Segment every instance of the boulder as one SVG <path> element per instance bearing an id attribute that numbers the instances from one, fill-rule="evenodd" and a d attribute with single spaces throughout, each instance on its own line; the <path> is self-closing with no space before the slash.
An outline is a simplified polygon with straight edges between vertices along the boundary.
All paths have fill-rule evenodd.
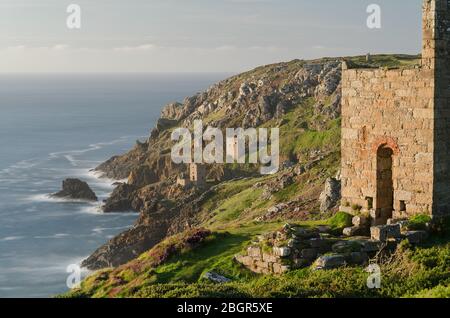
<path id="1" fill-rule="evenodd" d="M 341 198 L 341 182 L 338 180 L 334 178 L 330 178 L 326 181 L 324 190 L 321 194 L 319 198 L 320 206 L 320 211 L 323 213 L 327 211 L 336 206 L 338 202 Z"/>
<path id="2" fill-rule="evenodd" d="M 325 255 L 320 257 L 316 260 L 314 268 L 317 270 L 325 269 L 323 270 L 338 268 L 346 265 L 345 257 L 343 255 L 335 254 L 333 255 Z"/>
<path id="3" fill-rule="evenodd" d="M 382 242 L 386 242 L 388 239 L 393 238 L 400 238 L 401 236 L 401 228 L 399 224 L 394 224 L 396 225 L 383 225 L 372 227 L 370 228 L 371 236 L 372 240 L 377 240 Z"/>
<path id="4" fill-rule="evenodd" d="M 98 200 L 97 196 L 92 190 L 87 183 L 78 179 L 70 179 L 70 178 L 63 181 L 62 186 L 62 190 L 52 195 L 52 196 L 60 198 L 79 200 L 96 201 Z"/>
<path id="5" fill-rule="evenodd" d="M 208 272 L 203 275 L 203 278 L 213 282 L 221 284 L 231 282 L 231 279 L 225 277 L 216 273 L 212 272 Z"/>

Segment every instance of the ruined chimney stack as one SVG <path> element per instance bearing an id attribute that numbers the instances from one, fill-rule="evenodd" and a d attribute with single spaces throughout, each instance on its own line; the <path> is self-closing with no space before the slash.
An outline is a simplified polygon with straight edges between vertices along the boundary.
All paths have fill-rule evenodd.
<path id="1" fill-rule="evenodd" d="M 424 0 L 423 5 L 423 17 L 422 22 L 423 36 L 422 59 L 422 67 L 430 69 L 439 69 L 444 70 L 448 69 L 450 56 L 449 43 L 450 45 L 450 0 Z"/>

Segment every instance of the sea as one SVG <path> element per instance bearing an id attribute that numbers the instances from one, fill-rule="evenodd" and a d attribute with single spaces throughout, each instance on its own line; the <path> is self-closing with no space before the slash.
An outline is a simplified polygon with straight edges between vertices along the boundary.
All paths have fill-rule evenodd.
<path id="1" fill-rule="evenodd" d="M 112 192 L 114 180 L 102 178 L 91 170 L 112 156 L 125 153 L 139 140 L 146 140 L 164 105 L 170 102 L 179 101 L 207 88 L 219 80 L 226 78 L 228 74 L 1 74 L 0 79 L 0 297 L 48 298 L 68 291 L 79 273 L 77 269 L 81 261 L 117 234 L 133 226 L 137 218 L 137 213 L 119 213 L 105 214 L 100 211 L 101 202 Z M 54 199 L 48 196 L 60 190 L 64 178 L 80 178 L 89 184 L 99 198 L 98 203 Z M 82 269 L 82 277 L 90 273 Z"/>

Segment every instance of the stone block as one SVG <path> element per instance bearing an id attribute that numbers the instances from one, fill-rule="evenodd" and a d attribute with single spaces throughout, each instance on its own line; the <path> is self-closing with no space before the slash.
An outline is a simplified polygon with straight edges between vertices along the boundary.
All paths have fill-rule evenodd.
<path id="1" fill-rule="evenodd" d="M 308 260 L 312 260 L 316 259 L 319 253 L 320 252 L 316 249 L 312 248 L 309 249 L 303 249 L 300 254 L 302 259 L 303 258 Z"/>
<path id="2" fill-rule="evenodd" d="M 369 253 L 376 252 L 380 251 L 383 247 L 383 243 L 379 241 L 373 240 L 360 240 L 359 243 L 360 243 L 362 247 L 361 251 L 364 252 Z"/>
<path id="3" fill-rule="evenodd" d="M 393 238 L 400 238 L 401 236 L 401 229 L 399 224 L 394 224 L 396 225 L 381 225 L 373 227 L 372 226 L 370 230 L 371 234 L 371 239 L 380 241 L 385 243 L 388 239 Z"/>
<path id="4" fill-rule="evenodd" d="M 275 256 L 284 257 L 282 258 L 287 257 L 291 255 L 291 248 L 287 247 L 274 247 L 273 250 Z"/>
<path id="5" fill-rule="evenodd" d="M 318 249 L 320 253 L 324 253 L 330 251 L 333 244 L 334 244 L 338 241 L 334 239 L 331 239 L 319 238 L 309 239 L 309 246 L 314 249 Z"/>
<path id="6" fill-rule="evenodd" d="M 428 233 L 425 231 L 409 231 L 404 233 L 404 237 L 412 244 L 419 244 L 425 241 L 428 237 Z"/>
<path id="7" fill-rule="evenodd" d="M 336 254 L 334 255 L 327 255 L 319 257 L 316 261 L 314 266 L 316 270 L 325 269 L 325 270 L 330 269 L 341 267 L 346 265 L 345 257 L 342 255 Z"/>
<path id="8" fill-rule="evenodd" d="M 250 267 L 254 265 L 254 259 L 252 257 L 248 256 L 236 255 L 235 258 L 236 261 L 247 267 Z"/>
<path id="9" fill-rule="evenodd" d="M 359 241 L 350 240 L 348 241 L 342 241 L 337 243 L 332 246 L 332 251 L 335 253 L 342 253 L 342 254 L 354 252 L 359 252 L 363 249 Z"/>
<path id="10" fill-rule="evenodd" d="M 368 226 L 370 222 L 368 216 L 354 216 L 352 220 L 352 224 L 357 227 Z"/>
<path id="11" fill-rule="evenodd" d="M 290 269 L 290 267 L 286 265 L 283 265 L 278 263 L 274 263 L 273 266 L 273 273 L 278 274 L 283 274 L 289 271 Z"/>
<path id="12" fill-rule="evenodd" d="M 262 256 L 261 252 L 261 248 L 258 246 L 249 246 L 247 250 L 248 256 L 254 257 L 257 258 L 261 258 Z"/>
<path id="13" fill-rule="evenodd" d="M 343 233 L 343 235 L 349 237 L 357 235 L 358 231 L 359 231 L 359 227 L 353 226 L 354 227 L 350 227 L 344 228 Z"/>
<path id="14" fill-rule="evenodd" d="M 262 258 L 263 261 L 265 262 L 269 262 L 273 263 L 277 262 L 279 258 L 272 254 L 263 253 Z"/>
<path id="15" fill-rule="evenodd" d="M 271 268 L 270 263 L 262 261 L 256 261 L 255 264 L 256 267 L 263 269 L 269 270 Z"/>

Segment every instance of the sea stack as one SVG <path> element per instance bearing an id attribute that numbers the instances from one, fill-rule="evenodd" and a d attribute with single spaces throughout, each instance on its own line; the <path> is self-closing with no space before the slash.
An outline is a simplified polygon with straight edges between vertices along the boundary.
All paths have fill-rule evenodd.
<path id="1" fill-rule="evenodd" d="M 78 200 L 95 201 L 99 201 L 96 195 L 86 182 L 76 179 L 69 178 L 63 181 L 62 186 L 62 190 L 52 195 L 52 196 L 61 198 Z"/>

